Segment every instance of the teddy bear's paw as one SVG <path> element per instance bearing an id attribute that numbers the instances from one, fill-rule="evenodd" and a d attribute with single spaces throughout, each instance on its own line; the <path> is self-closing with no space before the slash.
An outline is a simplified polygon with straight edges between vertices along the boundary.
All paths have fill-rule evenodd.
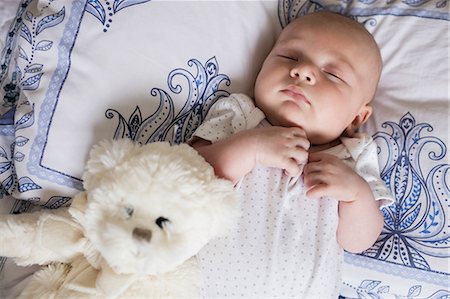
<path id="1" fill-rule="evenodd" d="M 70 266 L 66 264 L 60 263 L 55 263 L 47 266 L 41 270 L 36 272 L 33 276 L 30 282 L 21 294 L 19 298 L 60 298 L 60 291 L 66 278 L 67 274 L 70 270 Z"/>
<path id="2" fill-rule="evenodd" d="M 128 289 L 122 296 L 125 298 L 139 297 L 154 298 L 188 298 L 192 299 L 196 298 L 200 298 L 200 270 L 196 258 L 194 257 L 189 259 L 174 270 L 154 276 L 145 276 L 138 280 L 132 285 Z"/>

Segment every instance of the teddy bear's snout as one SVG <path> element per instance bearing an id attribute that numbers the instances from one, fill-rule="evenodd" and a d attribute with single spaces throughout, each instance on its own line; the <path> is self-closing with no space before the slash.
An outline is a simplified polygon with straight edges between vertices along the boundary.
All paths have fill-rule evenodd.
<path id="1" fill-rule="evenodd" d="M 145 229 L 136 227 L 136 228 L 133 229 L 132 234 L 133 238 L 139 241 L 141 241 L 150 242 L 150 241 L 152 237 L 152 231 L 148 229 Z"/>

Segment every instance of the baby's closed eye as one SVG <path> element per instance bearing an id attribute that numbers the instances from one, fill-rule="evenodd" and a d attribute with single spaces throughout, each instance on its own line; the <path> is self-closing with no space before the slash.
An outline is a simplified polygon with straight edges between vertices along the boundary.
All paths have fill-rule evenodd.
<path id="1" fill-rule="evenodd" d="M 321 71 L 331 80 L 338 83 L 342 83 L 340 82 L 346 83 L 344 75 L 339 71 L 333 70 L 329 70 L 325 69 Z"/>
<path id="2" fill-rule="evenodd" d="M 298 61 L 298 57 L 297 59 L 294 55 L 282 54 L 278 54 L 277 56 L 281 58 L 294 61 Z"/>

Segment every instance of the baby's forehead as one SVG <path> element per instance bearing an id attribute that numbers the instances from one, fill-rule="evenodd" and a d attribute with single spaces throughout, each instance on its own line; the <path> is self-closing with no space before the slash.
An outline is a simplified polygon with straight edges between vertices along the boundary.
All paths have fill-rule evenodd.
<path id="1" fill-rule="evenodd" d="M 371 49 L 371 43 L 364 33 L 352 32 L 344 29 L 340 29 L 333 26 L 326 28 L 322 26 L 310 26 L 298 21 L 290 27 L 285 29 L 279 37 L 274 48 L 288 50 L 301 53 L 305 51 L 310 52 L 313 48 L 316 55 L 332 56 L 339 60 L 346 59 L 353 60 L 353 58 L 376 54 L 376 50 Z"/>
<path id="2" fill-rule="evenodd" d="M 297 41 L 300 46 L 302 39 L 308 42 L 315 41 L 320 42 L 321 48 L 336 48 L 336 41 L 341 46 L 342 50 L 350 48 L 354 50 L 354 55 L 359 56 L 363 56 L 367 59 L 372 58 L 374 63 L 381 67 L 382 63 L 379 49 L 373 37 L 365 28 L 365 27 L 354 20 L 344 16 L 333 13 L 325 12 L 320 12 L 302 16 L 291 22 L 281 33 L 276 45 L 281 46 L 290 45 L 294 48 Z"/>
<path id="3" fill-rule="evenodd" d="M 318 13 L 314 13 L 302 16 L 292 21 L 282 32 L 280 37 L 286 33 L 289 34 L 293 34 L 296 32 L 313 32 L 314 35 L 325 35 L 329 34 L 338 35 L 343 38 L 358 39 L 366 39 L 366 41 L 373 39 L 371 35 L 365 28 L 365 27 L 354 20 L 344 16 L 333 13 L 322 12 Z"/>
<path id="4" fill-rule="evenodd" d="M 352 18 L 344 15 L 325 11 L 320 12 L 315 12 L 303 15 L 298 17 L 288 24 L 287 28 L 288 27 L 294 24 L 294 25 L 300 22 L 307 23 L 313 23 L 317 25 L 327 25 L 333 27 L 338 24 L 344 26 L 348 26 L 357 28 L 361 28 L 365 30 L 363 25 L 362 25 Z"/>

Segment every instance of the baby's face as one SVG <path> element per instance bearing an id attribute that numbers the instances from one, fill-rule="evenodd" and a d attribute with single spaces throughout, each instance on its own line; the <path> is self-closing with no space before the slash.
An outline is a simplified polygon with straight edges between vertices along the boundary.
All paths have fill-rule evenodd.
<path id="1" fill-rule="evenodd" d="M 258 107 L 264 111 L 268 119 L 273 125 L 284 126 L 297 126 L 303 128 L 312 144 L 323 144 L 333 141 L 352 124 L 357 126 L 369 117 L 372 110 L 367 104 L 373 96 L 381 69 L 381 60 L 379 52 L 370 35 L 358 24 L 341 16 L 333 15 L 329 13 L 317 13 L 299 18 L 283 30 L 277 42 L 265 61 L 257 78 L 255 86 L 255 100 Z"/>

